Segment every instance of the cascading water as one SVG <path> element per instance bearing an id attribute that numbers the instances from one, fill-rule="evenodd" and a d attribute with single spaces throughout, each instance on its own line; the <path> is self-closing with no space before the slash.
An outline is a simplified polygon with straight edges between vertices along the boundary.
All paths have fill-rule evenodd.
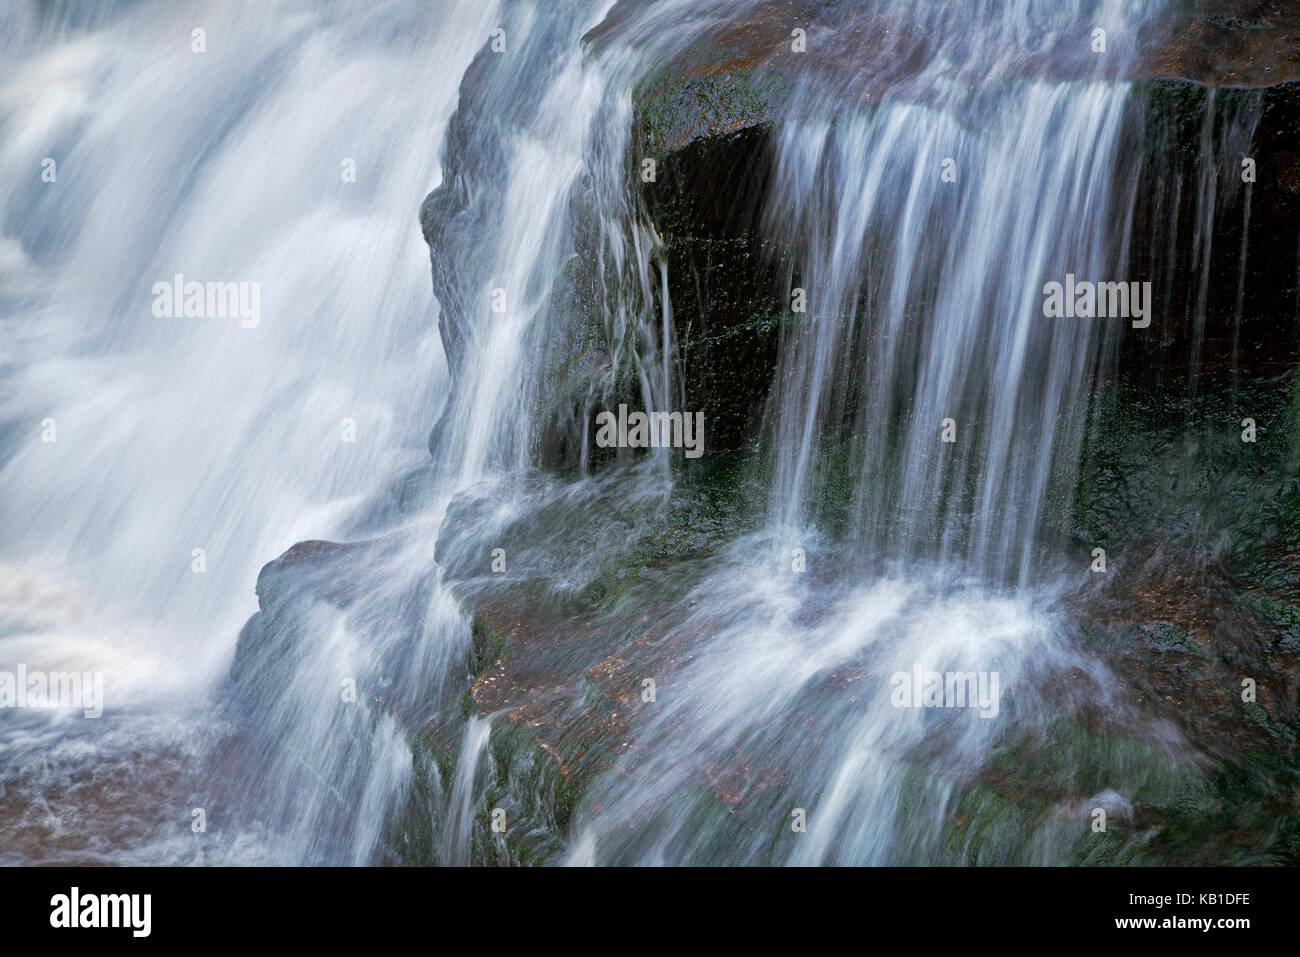
<path id="1" fill-rule="evenodd" d="M 1128 722 L 1147 749 L 1104 753 L 1096 804 L 1194 772 L 1195 758 L 1172 727 L 1130 711 L 1104 667 L 1077 648 L 1059 600 L 1070 584 L 1058 548 L 1093 391 L 1106 376 L 1120 330 L 1102 320 L 1044 319 L 1042 285 L 1066 276 L 1126 280 L 1137 183 L 1131 87 L 1120 78 L 1159 2 L 1018 0 L 951 5 L 880 0 L 845 13 L 841 33 L 892 24 L 828 107 L 826 82 L 802 66 L 773 117 L 760 234 L 784 259 L 779 301 L 799 290 L 808 307 L 784 322 L 754 466 L 754 515 L 707 554 L 661 570 L 636 551 L 646 539 L 696 532 L 670 526 L 686 495 L 667 448 L 644 463 L 591 446 L 591 415 L 623 400 L 672 411 L 686 402 L 663 233 L 638 192 L 637 90 L 676 56 L 754 13 L 758 0 L 563 5 L 526 2 L 383 5 L 367 12 L 282 2 L 256 17 L 140 6 L 100 19 L 19 21 L 9 45 L 18 66 L 0 84 L 0 174 L 32 178 L 46 153 L 58 160 L 57 182 L 13 194 L 0 209 L 0 301 L 9 309 L 0 472 L 4 609 L 0 665 L 102 667 L 109 678 L 103 723 L 72 731 L 64 714 L 6 717 L 0 830 L 9 860 L 472 864 L 482 859 L 583 863 L 1054 863 L 1078 857 L 1080 795 L 1055 794 L 1032 827 L 1001 816 L 977 785 L 1002 755 L 1058 747 L 1062 717 L 1093 707 Z M 514 728 L 570 719 L 589 704 L 624 737 L 559 825 L 558 800 L 492 748 Z M 261 282 L 259 322 L 153 317 L 152 285 L 179 272 L 205 280 Z M 552 642 L 529 701 L 468 606 L 509 600 Z M 931 672 L 979 675 L 980 708 L 898 707 L 894 678 Z M 599 677 L 634 656 L 644 653 L 660 690 L 652 710 L 601 697 Z M 483 832 L 491 798 L 533 821 L 527 841 Z M 611 566 L 648 568 L 648 580 L 604 598 Z M 410 215 L 426 193 L 420 217 L 433 257 L 435 304 Z M 1098 23 L 1113 44 L 1105 59 L 1085 51 Z M 57 443 L 32 441 L 33 422 L 57 424 Z M 159 782 L 133 801 L 120 796 L 145 777 Z M 211 824 L 201 839 L 188 826 L 197 807 Z M 947 821 L 982 820 L 954 841 Z M 83 814 L 74 839 L 60 819 Z"/>
<path id="2" fill-rule="evenodd" d="M 812 293 L 811 322 L 795 330 L 784 347 L 773 444 L 781 452 L 774 488 L 778 516 L 795 527 L 810 518 L 809 505 L 824 499 L 818 463 L 844 460 L 856 492 L 851 521 L 876 554 L 970 559 L 988 576 L 1026 583 L 1055 481 L 1069 488 L 1072 474 L 1060 466 L 1076 461 L 1086 403 L 1099 358 L 1101 331 L 1098 323 L 1042 321 L 1042 283 L 1066 274 L 1107 277 L 1122 271 L 1135 183 L 1098 158 L 1116 156 L 1127 91 L 1108 84 L 1057 85 L 1026 83 L 965 107 L 987 118 L 981 131 L 966 130 L 950 113 L 888 102 L 869 116 L 813 129 L 797 124 L 782 131 L 776 175 L 805 201 L 777 200 L 771 215 L 797 220 L 773 224 L 807 253 L 799 281 Z M 934 169 L 949 159 L 963 186 L 941 180 Z"/>
<path id="3" fill-rule="evenodd" d="M 1106 278 L 1125 269 L 1136 181 L 1120 151 L 1129 89 L 1103 79 L 957 84 L 950 78 L 1042 54 L 1024 44 L 1092 20 L 1132 29 L 1155 9 L 1029 3 L 976 10 L 973 30 L 938 16 L 916 18 L 933 67 L 910 74 L 903 93 L 884 92 L 878 105 L 813 123 L 794 118 L 778 127 L 765 231 L 792 252 L 789 284 L 808 316 L 786 330 L 769 405 L 774 466 L 767 533 L 732 546 L 722 567 L 696 589 L 684 631 L 714 636 L 674 678 L 675 692 L 614 772 L 573 860 L 663 862 L 923 863 L 949 860 L 940 826 L 955 809 L 956 783 L 976 773 L 995 744 L 1046 736 L 1060 702 L 1045 707 L 1038 690 L 1071 671 L 1086 675 L 1078 694 L 1120 709 L 1104 672 L 1071 649 L 1049 584 L 1048 522 L 1067 505 L 1090 392 L 1103 355 L 1103 334 L 1095 323 L 1044 321 L 1042 283 L 1067 273 Z M 1000 720 L 896 708 L 884 692 L 892 674 L 922 672 L 997 675 L 1008 711 Z M 717 795 L 699 787 L 700 767 L 780 768 L 766 781 L 741 776 L 722 785 L 738 796 L 730 817 L 717 814 Z M 1050 862 L 1064 851 L 1055 825 L 1004 853 Z M 816 821 L 803 839 L 755 826 L 798 807 Z M 843 507 L 829 492 L 834 477 L 850 489 L 847 530 L 819 531 L 818 519 Z M 791 557 L 806 553 L 834 568 L 816 585 L 790 574 Z M 819 112 L 794 95 L 791 117 Z M 1165 727 L 1152 733 L 1177 752 L 1176 735 Z M 863 16 L 909 14 L 883 3 Z M 853 563 L 888 571 L 854 576 Z"/>
<path id="4" fill-rule="evenodd" d="M 0 655 L 8 668 L 103 671 L 107 712 L 101 722 L 45 728 L 46 714 L 5 715 L 4 780 L 21 782 L 10 827 L 50 827 L 69 841 L 63 854 L 97 860 L 112 823 L 88 808 L 128 780 L 176 777 L 172 751 L 193 752 L 212 723 L 206 696 L 229 664 L 239 626 L 255 607 L 250 586 L 265 560 L 299 539 L 344 534 L 362 503 L 384 491 L 396 472 L 422 462 L 429 423 L 446 397 L 424 250 L 409 212 L 439 180 L 438 156 L 461 76 L 494 22 L 494 7 L 476 1 L 428 8 L 393 2 L 360 9 L 291 3 L 185 7 L 147 2 L 87 19 L 28 6 L 12 13 L 0 91 L 0 173 L 9 184 L 0 207 L 4 320 L 0 518 L 5 613 Z M 158 318 L 152 313 L 153 285 L 180 272 L 192 281 L 260 283 L 260 321 L 246 329 L 238 318 Z M 158 744 L 160 766 L 132 771 L 106 735 L 97 785 L 72 783 L 105 726 Z M 148 808 L 149 829 L 188 835 L 189 796 L 164 809 Z M 3 841 L 7 855 L 37 853 L 17 838 Z M 46 156 L 54 161 L 54 182 L 40 180 Z M 193 50 L 195 29 L 206 30 L 206 51 Z M 344 441 L 343 419 L 355 424 L 355 442 Z M 406 217 L 375 216 L 377 209 L 408 210 Z M 49 419 L 55 442 L 39 441 Z"/>

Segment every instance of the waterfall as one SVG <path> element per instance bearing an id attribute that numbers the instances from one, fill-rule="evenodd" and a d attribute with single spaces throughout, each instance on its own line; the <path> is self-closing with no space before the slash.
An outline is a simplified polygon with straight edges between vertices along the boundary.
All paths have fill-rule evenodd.
<path id="1" fill-rule="evenodd" d="M 474 819 L 475 784 L 480 762 L 489 743 L 491 724 L 490 720 L 471 717 L 466 724 L 465 734 L 455 776 L 448 799 L 448 811 L 442 837 L 441 861 L 450 866 L 466 866 L 471 863 L 472 843 L 473 838 L 471 830 Z"/>
<path id="2" fill-rule="evenodd" d="M 919 12 L 871 4 L 860 17 L 893 16 L 915 25 L 925 64 L 857 110 L 812 106 L 813 92 L 796 91 L 776 129 L 762 231 L 788 254 L 787 287 L 795 316 L 784 325 L 764 436 L 773 457 L 767 532 L 735 543 L 690 595 L 690 614 L 664 641 L 694 635 L 692 660 L 675 671 L 654 716 L 601 785 L 571 862 L 918 863 L 945 859 L 942 815 L 995 747 L 1048 737 L 1061 703 L 1047 704 L 1042 694 L 1070 670 L 1083 677 L 1080 697 L 1125 712 L 1107 673 L 1065 642 L 1053 578 L 1092 391 L 1123 331 L 1105 320 L 1044 318 L 1043 285 L 1067 275 L 1126 281 L 1138 170 L 1128 86 L 1114 81 L 1115 61 L 1062 78 L 1015 77 L 1015 70 L 1067 36 L 1085 49 L 1083 24 L 1106 23 L 1118 37 L 1132 36 L 1159 4 L 988 4 L 959 21 L 923 4 Z M 879 690 L 894 675 L 916 673 L 997 675 L 1007 710 L 1000 718 L 898 708 Z M 774 822 L 791 812 L 807 816 L 806 838 L 776 837 Z M 790 555 L 806 552 L 824 571 L 804 582 L 790 572 Z M 1051 861 L 1063 848 L 1049 835 L 1026 856 Z M 1150 733 L 1178 753 L 1177 735 L 1165 726 Z M 874 60 L 885 73 L 902 52 L 888 48 Z M 878 577 L 854 572 L 854 565 L 889 569 Z M 846 528 L 830 527 L 847 505 Z"/>
<path id="3" fill-rule="evenodd" d="M 219 726 L 211 702 L 231 661 L 240 626 L 256 608 L 252 585 L 266 560 L 303 538 L 346 537 L 401 472 L 424 466 L 429 425 L 446 399 L 447 381 L 415 212 L 422 197 L 440 182 L 440 154 L 461 77 L 496 21 L 496 5 L 472 0 L 435 5 L 252 3 L 193 6 L 142 2 L 83 16 L 70 5 L 16 5 L 5 13 L 5 68 L 0 77 L 0 175 L 13 187 L 0 196 L 0 300 L 6 334 L 0 353 L 0 592 L 4 597 L 0 667 L 104 672 L 106 708 L 102 721 L 54 725 L 42 713 L 6 714 L 3 778 L 39 789 L 77 778 L 76 740 L 95 746 L 104 770 L 190 786 L 141 813 L 161 833 L 178 835 L 174 854 L 189 858 L 191 809 L 210 802 L 213 789 L 193 764 Z M 155 317 L 153 286 L 179 273 L 199 282 L 259 283 L 261 319 Z M 123 826 L 86 811 L 65 852 L 94 860 Z M 312 761 L 315 741 L 331 738 L 328 725 L 307 730 L 317 712 L 298 701 L 303 736 L 294 743 L 299 760 Z M 83 783 L 48 808 L 53 820 L 96 806 L 94 785 Z M 139 769 L 117 740 L 133 736 L 152 759 Z M 316 773 L 287 759 L 281 786 Z M 68 748 L 51 751 L 31 743 L 58 732 Z M 41 181 L 46 157 L 54 161 L 54 182 Z M 195 29 L 205 30 L 206 50 L 195 51 Z M 336 802 L 325 788 L 313 803 Z"/>
<path id="4" fill-rule="evenodd" d="M 68 31 L 54 13 L 4 78 L 5 142 L 0 162 L 5 181 L 37 186 L 6 191 L 0 219 L 5 255 L 6 342 L 0 504 L 6 574 L 76 591 L 89 614 L 122 621 L 130 644 L 119 652 L 151 659 L 187 648 L 182 664 L 152 664 L 151 683 L 200 690 L 226 669 L 239 626 L 254 607 L 250 586 L 262 562 L 300 539 L 340 534 L 359 504 L 421 458 L 428 423 L 446 396 L 418 232 L 372 215 L 376 207 L 396 208 L 438 185 L 441 139 L 456 101 L 456 85 L 494 21 L 493 5 L 474 2 L 421 11 L 402 3 L 380 4 L 361 14 L 338 5 L 246 4 L 190 11 L 163 4 L 130 5 L 104 21 Z M 260 323 L 243 329 L 238 319 L 154 318 L 152 287 L 178 272 L 200 281 L 260 282 Z M 25 441 L 48 418 L 55 422 L 57 442 Z M 191 52 L 193 28 L 206 29 L 207 52 Z M 40 182 L 45 156 L 56 160 L 56 182 Z M 343 441 L 343 419 L 355 422 L 356 442 Z M 191 573 L 195 548 L 204 550 L 203 573 Z"/>
<path id="5" fill-rule="evenodd" d="M 647 195 L 637 97 L 680 57 L 763 14 L 759 0 L 384 2 L 368 6 L 280 1 L 206 8 L 145 2 L 95 16 L 12 14 L 0 95 L 0 176 L 39 184 L 43 157 L 57 162 L 57 179 L 0 200 L 0 297 L 9 334 L 0 363 L 0 663 L 104 670 L 108 688 L 102 726 L 34 712 L 0 730 L 0 795 L 56 836 L 96 786 L 51 798 L 89 766 L 121 775 L 141 793 L 120 821 L 98 810 L 48 852 L 0 814 L 5 860 L 346 864 L 510 862 L 692 864 L 1057 863 L 1075 853 L 1080 794 L 1052 794 L 1029 824 L 982 806 L 981 776 L 1008 754 L 1059 747 L 1062 722 L 1087 706 L 1128 722 L 1146 750 L 1116 748 L 1099 763 L 1108 807 L 1162 776 L 1194 774 L 1197 756 L 1172 726 L 1139 712 L 1104 665 L 1075 642 L 1062 597 L 1079 582 L 1062 546 L 1094 394 L 1107 383 L 1134 319 L 1045 316 L 1049 283 L 1150 281 L 1132 263 L 1175 272 L 1159 249 L 1138 256 L 1145 119 L 1128 77 L 1143 32 L 1165 9 L 1158 0 L 971 0 L 869 0 L 816 39 L 843 57 L 792 59 L 783 24 L 768 64 L 789 81 L 763 120 L 762 186 L 744 194 L 784 318 L 756 436 L 724 476 L 689 471 L 667 447 L 641 457 L 592 442 L 594 415 L 620 405 L 684 413 L 689 399 L 667 229 Z M 258 283 L 258 317 L 159 317 L 150 300 L 177 275 L 202 282 Z M 1163 229 L 1194 229 L 1190 270 L 1207 283 L 1218 181 L 1207 173 L 1188 211 L 1175 195 Z M 973 676 L 963 707 L 920 706 L 920 685 L 928 674 Z M 724 528 L 695 507 L 738 474 L 743 518 Z M 1249 142 L 1255 114 L 1221 118 L 1210 103 L 1203 144 Z M 533 731 L 559 785 L 498 743 Z M 507 638 L 539 656 L 523 673 L 483 608 L 522 628 Z M 543 734 L 582 724 L 582 766 Z M 481 826 L 499 800 L 522 833 L 505 838 Z M 988 826 L 953 836 L 949 823 L 987 812 Z M 1208 290 L 1190 290 L 1199 338 Z"/>
<path id="6" fill-rule="evenodd" d="M 1125 155 L 1128 86 L 1098 79 L 992 81 L 1012 60 L 1040 53 L 1024 44 L 1078 30 L 1075 46 L 1086 46 L 1079 24 L 1103 23 L 1119 38 L 1136 33 L 1138 4 L 979 4 L 970 20 L 923 19 L 926 61 L 901 92 L 885 91 L 877 106 L 828 121 L 784 123 L 777 138 L 773 192 L 766 213 L 768 232 L 794 251 L 791 281 L 808 301 L 785 336 L 770 403 L 777 462 L 772 489 L 774 519 L 792 529 L 816 521 L 832 462 L 847 473 L 851 530 L 878 556 L 969 560 L 985 577 L 1026 584 L 1043 556 L 1035 553 L 1045 522 L 1068 503 L 1086 410 L 1105 340 L 1120 320 L 1044 320 L 1043 284 L 1070 274 L 1100 280 L 1125 278 L 1138 177 L 1134 157 Z M 1116 63 L 1097 57 L 1099 77 Z M 977 79 L 954 83 L 953 68 Z"/>

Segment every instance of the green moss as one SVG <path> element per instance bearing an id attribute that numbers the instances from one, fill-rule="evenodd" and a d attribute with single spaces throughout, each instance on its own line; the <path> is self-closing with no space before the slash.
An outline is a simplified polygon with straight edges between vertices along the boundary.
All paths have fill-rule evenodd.
<path id="1" fill-rule="evenodd" d="M 473 615 L 471 631 L 471 642 L 468 661 L 469 672 L 476 676 L 481 675 L 505 654 L 505 642 L 497 632 L 479 615 Z"/>

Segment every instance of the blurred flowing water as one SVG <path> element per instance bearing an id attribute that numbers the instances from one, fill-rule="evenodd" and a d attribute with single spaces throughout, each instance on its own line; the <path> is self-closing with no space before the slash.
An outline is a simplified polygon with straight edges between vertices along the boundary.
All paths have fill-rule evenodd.
<path id="1" fill-rule="evenodd" d="M 575 863 L 931 863 L 974 859 L 944 842 L 960 793 L 998 749 L 1047 739 L 1053 720 L 1085 701 L 1125 714 L 1105 670 L 1071 648 L 1059 610 L 1053 529 L 1069 506 L 1089 397 L 1116 341 L 1099 322 L 1044 321 L 1042 283 L 1066 273 L 1111 278 L 1126 269 L 1138 156 L 1124 151 L 1129 88 L 1097 68 L 1069 81 L 1007 78 L 1003 70 L 1044 57 L 1043 44 L 1084 24 L 1107 23 L 1113 36 L 1132 36 L 1159 4 L 975 3 L 960 23 L 941 5 L 869 5 L 862 15 L 896 16 L 925 40 L 926 65 L 913 69 L 870 110 L 817 109 L 824 83 L 796 92 L 777 133 L 763 230 L 794 253 L 788 287 L 805 290 L 808 320 L 786 327 L 767 413 L 772 466 L 767 529 L 732 546 L 717 569 L 695 588 L 682 632 L 712 635 L 673 679 L 673 690 L 608 781 L 570 860 Z M 898 708 L 889 696 L 891 675 L 920 672 L 997 674 L 1003 711 L 992 719 L 973 710 Z M 1063 805 L 1038 834 L 984 852 L 984 860 L 1058 863 L 1072 843 L 1074 809 Z M 1145 774 L 1171 770 L 1183 750 L 1171 727 L 1142 729 L 1164 754 Z M 830 578 L 789 574 L 795 548 L 837 569 Z M 792 807 L 808 814 L 807 833 L 791 838 Z M 834 515 L 848 511 L 847 528 L 828 533 Z M 1128 768 L 1118 786 L 1132 788 L 1143 776 Z M 904 57 L 887 49 L 880 69 Z M 957 441 L 939 438 L 951 420 Z M 940 178 L 947 161 L 957 182 Z"/>
<path id="2" fill-rule="evenodd" d="M 627 543 L 600 527 L 601 508 L 651 516 L 678 488 L 665 449 L 646 467 L 590 476 L 584 427 L 581 476 L 537 482 L 536 417 L 551 385 L 548 346 L 574 332 L 564 277 L 584 249 L 600 281 L 586 292 L 610 352 L 603 381 L 628 375 L 648 409 L 678 409 L 683 401 L 661 238 L 634 192 L 633 91 L 673 56 L 756 6 L 740 0 L 622 4 L 610 38 L 583 42 L 614 4 L 447 3 L 128 5 L 109 15 L 13 14 L 0 90 L 0 169 L 7 182 L 37 181 L 42 156 L 58 159 L 58 183 L 10 190 L 0 210 L 0 300 L 5 306 L 0 477 L 4 611 L 0 666 L 102 668 L 110 682 L 101 723 L 36 712 L 3 716 L 4 860 L 357 863 L 392 862 L 416 784 L 410 738 L 463 697 L 471 622 L 458 597 L 506 528 L 535 528 L 512 548 L 512 574 L 572 597 Z M 666 580 L 651 602 L 675 616 L 667 632 L 693 649 L 664 676 L 660 707 L 581 802 L 556 863 L 920 863 L 945 861 L 942 828 L 955 796 L 999 747 L 1038 737 L 1081 697 L 1123 716 L 1107 675 L 1064 637 L 1052 530 L 1069 503 L 1089 395 L 1111 359 L 1114 329 L 1041 317 L 1041 284 L 1065 275 L 1126 279 L 1134 159 L 1122 148 L 1130 89 L 1114 77 L 1159 2 L 1011 0 L 952 5 L 881 0 L 846 14 L 844 33 L 876 16 L 912 26 L 870 56 L 885 92 L 827 114 L 823 87 L 797 85 L 772 135 L 773 184 L 761 214 L 765 236 L 791 251 L 810 311 L 784 333 L 764 431 L 764 522 L 728 543 L 711 565 Z M 454 768 L 433 767 L 429 845 L 438 863 L 470 864 L 498 717 L 469 717 Z M 262 283 L 261 323 L 152 317 L 150 288 L 174 275 Z M 915 670 L 999 675 L 998 712 L 894 707 L 889 676 Z M 1005 860 L 1056 863 L 1078 826 L 1065 804 L 1047 827 L 1001 850 Z M 1117 792 L 1192 760 L 1171 728 L 1144 732 L 1167 763 L 1115 765 Z M 261 564 L 301 539 L 344 541 L 301 548 L 258 582 L 276 601 L 243 628 L 247 655 L 231 661 Z M 1102 70 L 1076 54 L 1060 79 L 1035 74 L 1106 23 L 1114 52 Z M 557 556 L 535 515 L 568 507 L 584 546 Z M 435 302 L 414 214 L 424 205 L 446 257 L 433 261 L 448 302 Z M 840 487 L 832 468 L 849 477 L 848 527 L 832 528 L 824 510 Z M 207 807 L 212 830 L 201 839 L 189 827 L 192 807 Z M 807 833 L 790 834 L 790 809 L 807 810 Z M 748 808 L 742 818 L 718 811 L 723 793 Z M 790 574 L 794 548 L 820 571 Z M 57 422 L 57 443 L 36 440 L 44 418 Z M 190 52 L 192 28 L 206 29 L 207 53 Z M 192 548 L 206 549 L 207 572 L 190 572 Z M 341 441 L 341 420 L 355 420 L 356 443 Z M 358 699 L 341 708 L 339 688 L 351 681 Z M 960 189 L 938 175 L 952 157 Z M 949 417 L 959 440 L 939 441 Z"/>
<path id="3" fill-rule="evenodd" d="M 403 469 L 425 461 L 428 426 L 446 399 L 447 381 L 415 209 L 440 179 L 442 141 L 461 77 L 495 20 L 494 4 L 474 1 L 431 5 L 274 3 L 72 5 L 16 4 L 6 10 L 0 100 L 0 288 L 5 333 L 0 352 L 0 589 L 5 596 L 0 658 L 6 668 L 103 670 L 109 707 L 100 725 L 116 725 L 143 708 L 154 712 L 132 734 L 165 736 L 167 747 L 192 752 L 215 717 L 206 699 L 229 665 L 240 625 L 256 607 L 252 585 L 263 562 L 300 539 L 341 536 L 358 509 Z M 75 782 L 81 759 L 61 757 L 68 737 L 97 739 L 101 726 L 71 721 L 51 749 L 4 746 L 4 779 L 63 791 L 64 799 L 23 801 L 22 827 L 75 833 L 100 825 L 72 822 L 88 798 Z M 178 273 L 203 282 L 258 282 L 261 323 L 244 329 L 236 318 L 154 318 L 152 286 Z M 43 713 L 4 712 L 5 736 L 46 735 Z M 4 842 L 6 854 L 37 854 L 30 839 Z M 55 183 L 40 181 L 44 157 L 55 159 Z M 56 442 L 39 441 L 45 419 L 54 419 Z M 188 833 L 189 808 L 175 807 L 179 833 Z M 191 50 L 196 28 L 206 30 L 206 53 Z M 204 549 L 206 571 L 192 572 L 193 549 Z M 342 442 L 344 418 L 355 421 L 356 441 Z M 98 769 L 133 782 L 151 773 Z M 344 161 L 355 161 L 355 182 L 344 181 Z"/>
<path id="4" fill-rule="evenodd" d="M 792 124 L 781 131 L 776 176 L 804 201 L 774 197 L 771 229 L 805 252 L 800 283 L 811 292 L 811 323 L 784 342 L 773 444 L 779 455 L 773 491 L 777 517 L 796 528 L 808 522 L 826 498 L 823 464 L 846 456 L 855 498 L 851 506 L 854 530 L 876 553 L 971 561 L 986 577 L 1028 585 L 1046 512 L 1069 500 L 1091 385 L 1101 356 L 1104 322 L 1049 322 L 1042 317 L 1042 283 L 1060 275 L 1111 277 L 1123 273 L 1137 179 L 1118 159 L 1127 90 L 1112 83 L 1024 83 L 961 106 L 986 118 L 982 130 L 969 129 L 947 111 L 889 102 L 869 115 L 816 126 Z M 943 182 L 934 170 L 949 157 L 964 186 Z M 953 442 L 941 440 L 948 419 Z"/>

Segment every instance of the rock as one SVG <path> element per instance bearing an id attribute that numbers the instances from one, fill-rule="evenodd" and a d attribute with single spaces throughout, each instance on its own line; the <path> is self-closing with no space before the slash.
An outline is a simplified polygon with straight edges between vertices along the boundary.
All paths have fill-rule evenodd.
<path id="1" fill-rule="evenodd" d="M 1138 76 L 1185 79 L 1210 87 L 1261 87 L 1300 79 L 1300 11 L 1284 0 L 1200 0 L 1192 4 L 1175 5 L 1153 30 L 1159 38 L 1146 52 Z"/>
<path id="2" fill-rule="evenodd" d="M 1158 747 L 1085 710 L 995 756 L 949 807 L 954 861 L 998 862 L 1032 852 L 1031 835 L 1056 837 L 1075 863 L 1149 862 L 1205 863 L 1300 859 L 1298 828 L 1276 825 L 1300 776 L 1297 760 L 1300 632 L 1300 422 L 1292 388 L 1296 359 L 1296 238 L 1300 233 L 1300 95 L 1299 16 L 1276 3 L 1204 1 L 1175 8 L 1142 38 L 1131 130 L 1132 174 L 1141 185 L 1129 274 L 1156 275 L 1170 249 L 1174 263 L 1150 336 L 1125 335 L 1114 382 L 1098 393 L 1074 510 L 1067 521 L 1083 583 L 1067 605 L 1085 645 L 1108 664 L 1152 727 L 1167 721 L 1212 767 L 1201 779 L 1189 769 L 1121 797 L 1098 772 L 1106 761 L 1139 771 L 1165 760 Z M 789 253 L 762 241 L 755 217 L 771 172 L 765 159 L 771 125 L 802 87 L 799 110 L 874 100 L 914 67 L 926 36 L 882 14 L 850 16 L 832 0 L 768 0 L 689 44 L 642 85 L 637 98 L 636 148 L 661 160 L 657 181 L 640 187 L 646 211 L 662 237 L 688 409 L 706 409 L 710 449 L 732 452 L 715 472 L 688 472 L 661 524 L 619 519 L 617 495 L 591 506 L 586 520 L 559 504 L 508 530 L 517 547 L 508 578 L 487 578 L 457 535 L 491 516 L 464 502 L 451 506 L 437 557 L 475 621 L 463 713 L 495 714 L 493 800 L 509 801 L 531 838 L 509 845 L 481 835 L 479 854 L 490 860 L 551 860 L 587 785 L 632 742 L 640 676 L 667 672 L 691 653 L 689 633 L 671 634 L 665 596 L 679 593 L 699 562 L 744 525 L 744 508 L 710 496 L 710 482 L 742 481 L 773 373 L 784 311 L 779 279 L 791 268 Z M 488 218 L 476 197 L 491 194 L 498 144 L 476 110 L 472 74 L 453 128 L 446 181 L 421 210 L 453 370 L 464 340 L 467 297 L 486 280 L 460 269 Z M 611 365 L 593 313 L 592 236 L 579 232 L 577 260 L 559 285 L 557 308 L 573 311 L 572 336 L 557 345 L 538 417 L 539 461 L 549 469 L 572 470 L 597 407 L 636 393 Z M 425 725 L 415 743 L 445 783 L 455 757 L 457 716 L 448 713 Z M 1061 807 L 1083 813 L 1100 805 L 1117 825 L 1116 833 L 1097 843 L 1058 828 Z M 1065 78 L 1088 75 L 1092 62 L 1043 50 L 1009 70 Z M 732 805 L 761 779 L 744 766 L 704 769 L 719 803 Z M 1215 248 L 1199 337 L 1195 237 L 1208 227 Z M 630 27 L 628 0 L 586 39 L 597 48 Z M 586 542 L 628 534 L 625 549 L 589 548 L 608 559 L 601 567 L 581 567 Z M 805 26 L 818 55 L 799 60 L 787 43 L 792 25 Z M 264 575 L 271 595 L 284 568 L 332 555 L 313 546 Z M 1206 169 L 1215 172 L 1215 207 L 1198 214 L 1193 203 Z M 1088 580 L 1088 553 L 1106 546 L 1112 568 L 1101 581 Z M 1246 448 L 1238 436 L 1245 409 L 1260 427 L 1261 442 Z M 1234 170 L 1248 154 L 1260 172 L 1248 192 Z M 1241 701 L 1241 677 L 1257 681 L 1259 700 Z M 1242 243 L 1247 271 L 1237 296 Z"/>

